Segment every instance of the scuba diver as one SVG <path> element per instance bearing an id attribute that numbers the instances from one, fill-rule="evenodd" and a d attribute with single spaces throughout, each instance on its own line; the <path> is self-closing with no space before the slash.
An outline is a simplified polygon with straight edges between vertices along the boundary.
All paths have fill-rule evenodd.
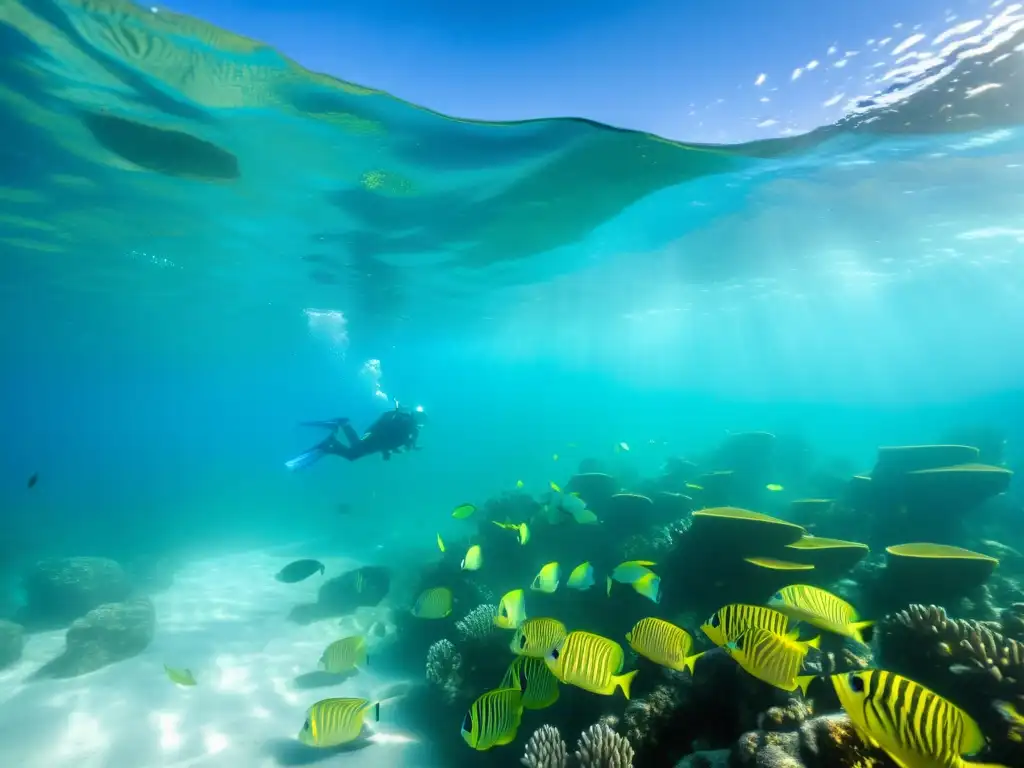
<path id="1" fill-rule="evenodd" d="M 349 461 L 355 461 L 370 454 L 379 453 L 385 461 L 390 460 L 391 454 L 407 450 L 420 450 L 416 443 L 422 421 L 422 409 L 418 408 L 413 412 L 401 410 L 396 403 L 395 409 L 382 414 L 361 437 L 354 430 L 348 418 L 338 418 L 324 421 L 302 422 L 303 426 L 321 427 L 331 430 L 330 434 L 313 448 L 286 462 L 286 467 L 291 470 L 301 469 L 310 466 L 326 455 L 337 455 Z M 339 427 L 346 436 L 348 446 L 338 439 L 336 434 Z"/>

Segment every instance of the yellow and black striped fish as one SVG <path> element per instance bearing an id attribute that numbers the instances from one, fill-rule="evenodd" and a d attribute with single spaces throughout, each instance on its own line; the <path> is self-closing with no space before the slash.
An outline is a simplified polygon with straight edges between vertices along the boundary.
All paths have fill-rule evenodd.
<path id="1" fill-rule="evenodd" d="M 612 696 L 617 688 L 621 688 L 626 698 L 630 697 L 629 689 L 637 669 L 620 676 L 624 658 L 623 649 L 616 641 L 587 632 L 575 631 L 569 633 L 561 644 L 546 655 L 546 661 L 553 674 L 561 682 L 573 685 L 593 693 Z"/>
<path id="2" fill-rule="evenodd" d="M 364 636 L 358 635 L 345 638 L 331 643 L 322 654 L 319 664 L 320 669 L 332 674 L 341 674 L 352 671 L 359 667 L 366 666 L 368 662 L 367 648 Z"/>
<path id="3" fill-rule="evenodd" d="M 861 631 L 873 625 L 874 621 L 861 621 L 854 607 L 837 596 L 823 589 L 808 585 L 791 585 L 777 592 L 768 603 L 770 607 L 796 621 L 803 621 L 818 628 L 864 643 L 865 641 Z"/>
<path id="4" fill-rule="evenodd" d="M 453 603 L 453 594 L 450 588 L 444 587 L 434 587 L 426 590 L 419 595 L 411 611 L 414 617 L 426 619 L 441 619 L 451 615 Z"/>
<path id="5" fill-rule="evenodd" d="M 523 693 L 522 702 L 525 709 L 536 710 L 552 706 L 559 698 L 559 684 L 557 679 L 548 667 L 544 659 L 526 656 L 517 656 L 510 665 L 501 683 L 500 688 L 514 688 L 524 679 L 526 684 Z"/>
<path id="6" fill-rule="evenodd" d="M 362 731 L 366 714 L 372 709 L 374 713 L 374 719 L 379 721 L 379 703 L 373 703 L 365 699 L 353 698 L 331 698 L 318 701 L 307 710 L 306 719 L 298 736 L 299 741 L 309 746 L 322 748 L 338 746 L 356 740 Z"/>
<path id="7" fill-rule="evenodd" d="M 911 768 L 1006 768 L 1002 766 L 964 761 L 960 756 L 975 754 L 985 746 L 985 739 L 978 725 L 969 715 L 947 700 L 912 680 L 887 671 L 875 669 L 852 672 L 831 676 L 833 686 L 844 709 L 857 729 L 889 754 L 897 764 Z"/>
<path id="8" fill-rule="evenodd" d="M 556 619 L 539 617 L 527 619 L 521 623 L 512 639 L 510 646 L 513 652 L 519 655 L 541 658 L 546 657 L 552 649 L 565 639 L 567 632 L 566 626 Z"/>
<path id="9" fill-rule="evenodd" d="M 716 646 L 721 647 L 736 639 L 748 629 L 753 628 L 764 629 L 779 635 L 798 636 L 796 631 L 789 632 L 790 619 L 772 608 L 746 604 L 730 604 L 720 609 L 700 627 Z"/>
<path id="10" fill-rule="evenodd" d="M 821 638 L 816 638 L 806 643 L 759 628 L 750 628 L 735 640 L 722 647 L 746 672 L 767 683 L 786 691 L 792 691 L 799 687 L 805 694 L 808 685 L 815 676 L 799 676 L 809 647 L 817 648 Z"/>
<path id="11" fill-rule="evenodd" d="M 467 744 L 477 750 L 484 751 L 496 746 L 509 745 L 515 738 L 521 721 L 523 710 L 522 694 L 526 684 L 526 680 L 519 680 L 519 687 L 498 689 L 483 694 L 471 705 L 465 716 L 461 729 L 462 735 Z"/>
<path id="12" fill-rule="evenodd" d="M 688 669 L 692 675 L 694 662 L 703 654 L 688 656 L 693 644 L 692 636 L 685 630 L 659 618 L 649 617 L 640 620 L 626 636 L 627 642 L 634 651 L 656 663 L 677 671 Z"/>

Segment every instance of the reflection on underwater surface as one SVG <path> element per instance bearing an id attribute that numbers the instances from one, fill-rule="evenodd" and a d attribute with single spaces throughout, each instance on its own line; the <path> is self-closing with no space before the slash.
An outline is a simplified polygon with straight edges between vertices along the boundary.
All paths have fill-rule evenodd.
<path id="1" fill-rule="evenodd" d="M 767 601 L 787 570 L 832 589 L 883 628 L 879 642 L 903 673 L 947 696 L 970 689 L 965 706 L 997 749 L 992 759 L 1014 764 L 1012 717 L 992 701 L 1020 702 L 1021 498 L 1010 480 L 1024 436 L 1022 109 L 1020 83 L 1024 22 L 1021 6 L 996 2 L 976 19 L 879 53 L 872 77 L 848 92 L 847 118 L 803 135 L 726 146 L 688 144 L 572 118 L 496 124 L 449 118 L 370 89 L 309 72 L 267 47 L 185 17 L 113 0 L 10 0 L 0 13 L 0 274 L 5 442 L 0 485 L 0 613 L 27 624 L 23 656 L 0 674 L 0 740 L 5 760 L 27 767 L 328 764 L 517 765 L 527 738 L 550 715 L 573 752 L 577 734 L 600 718 L 628 736 L 640 762 L 707 748 L 760 750 L 743 732 L 779 730 L 778 741 L 851 735 L 740 673 L 758 659 L 708 645 L 697 627 L 729 600 Z M 509 637 L 475 621 L 515 588 L 527 590 L 527 612 L 623 641 L 634 622 L 652 613 L 688 629 L 705 655 L 690 687 L 641 658 L 632 704 L 563 685 L 556 707 L 527 715 L 514 745 L 474 753 L 456 733 L 469 704 L 507 672 Z M 281 465 L 310 441 L 296 423 L 342 416 L 366 426 L 393 400 L 424 405 L 423 452 L 350 464 L 328 458 L 297 475 Z M 416 680 L 366 749 L 326 757 L 296 748 L 303 710 L 325 695 L 382 698 L 393 681 Z M 390 656 L 345 680 L 323 680 L 314 667 L 325 646 L 350 630 L 391 645 Z M 878 445 L 973 445 L 908 452 L 931 460 L 869 478 Z M 591 561 L 591 589 L 528 590 L 534 575 L 556 560 L 564 576 Z M 271 578 L 288 560 L 276 546 L 300 540 L 291 555 L 321 559 L 328 573 L 288 586 Z M 406 611 L 424 588 L 451 587 L 452 615 L 418 622 Z M 661 581 L 608 585 L 617 561 L 648 558 Z M 826 642 L 815 670 L 856 669 L 864 651 Z M 603 471 L 618 500 L 589 501 L 590 515 L 565 513 Z M 61 611 L 34 626 L 23 611 L 55 582 Z M 323 581 L 364 563 L 375 568 L 369 596 L 344 578 L 321 592 Z M 66 640 L 77 676 L 37 680 L 35 673 L 62 652 Z M 775 432 L 771 470 L 751 459 L 752 428 Z M 888 577 L 902 567 L 901 585 L 952 583 L 950 594 L 892 590 Z M 160 665 L 193 669 L 195 688 L 171 686 Z M 0 623 L 0 638 L 21 653 L 22 630 Z M 458 567 L 473 544 L 483 548 L 478 572 Z M 769 522 L 729 511 L 734 505 L 774 516 Z M 475 515 L 453 520 L 451 509 L 470 502 Z"/>

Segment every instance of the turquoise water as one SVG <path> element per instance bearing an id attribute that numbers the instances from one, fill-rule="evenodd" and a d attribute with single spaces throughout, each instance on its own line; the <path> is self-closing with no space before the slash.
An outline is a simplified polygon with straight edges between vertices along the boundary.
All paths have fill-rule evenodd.
<path id="1" fill-rule="evenodd" d="M 204 557 L 311 540 L 334 556 L 387 565 L 414 581 L 417 564 L 434 556 L 434 536 L 461 536 L 450 508 L 523 485 L 538 494 L 594 456 L 652 476 L 667 458 L 705 451 L 731 431 L 765 430 L 804 439 L 822 461 L 843 460 L 852 472 L 870 469 L 878 445 L 937 442 L 951 425 L 995 422 L 1008 436 L 1008 465 L 1019 463 L 1024 373 L 1024 136 L 1020 80 L 1023 19 L 1012 7 L 951 50 L 940 45 L 917 71 L 890 61 L 889 92 L 810 134 L 733 146 L 691 145 L 572 118 L 491 125 L 446 117 L 377 91 L 306 71 L 269 48 L 193 20 L 124 3 L 57 0 L 0 5 L 0 279 L 4 355 L 0 573 L 13 611 L 21 569 L 42 556 Z M 396 400 L 426 412 L 420 452 L 350 465 L 329 458 L 307 471 L 289 474 L 282 463 L 320 437 L 298 422 L 348 415 L 360 430 Z"/>

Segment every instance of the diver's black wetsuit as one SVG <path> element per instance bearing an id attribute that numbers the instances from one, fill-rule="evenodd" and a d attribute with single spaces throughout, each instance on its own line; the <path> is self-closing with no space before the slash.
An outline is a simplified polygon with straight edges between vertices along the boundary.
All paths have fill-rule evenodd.
<path id="1" fill-rule="evenodd" d="M 416 443 L 419 432 L 419 425 L 414 414 L 395 409 L 380 416 L 362 436 L 358 435 L 346 417 L 322 422 L 308 422 L 307 426 L 328 427 L 333 433 L 308 451 L 286 463 L 289 469 L 299 469 L 311 465 L 327 454 L 337 455 L 349 461 L 354 461 L 374 453 L 380 453 L 384 460 L 389 460 L 393 453 L 417 448 Z M 349 445 L 340 441 L 335 434 L 339 427 L 344 433 Z"/>

